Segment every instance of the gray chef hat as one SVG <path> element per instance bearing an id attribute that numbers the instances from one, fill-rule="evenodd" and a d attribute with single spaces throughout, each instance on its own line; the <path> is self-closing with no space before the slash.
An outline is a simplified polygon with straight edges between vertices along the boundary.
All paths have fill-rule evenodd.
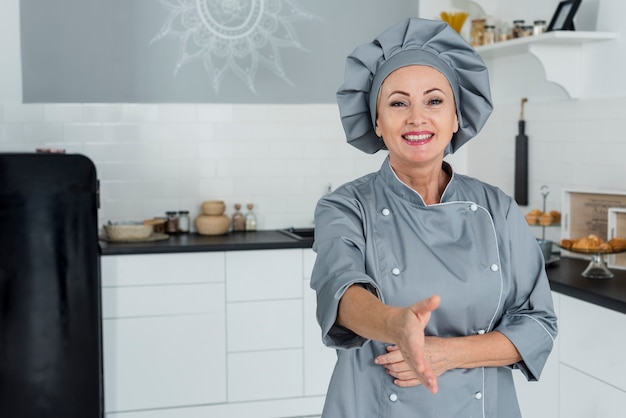
<path id="1" fill-rule="evenodd" d="M 376 106 L 380 87 L 387 76 L 395 70 L 402 67 L 415 64 L 429 66 L 441 72 L 448 80 L 454 93 L 459 124 L 459 131 L 454 134 L 446 153 L 453 153 L 482 129 L 493 108 L 491 98 L 487 67 L 472 47 L 455 31 L 446 22 L 414 18 L 408 18 L 390 28 L 369 43 L 359 46 L 347 57 L 344 82 L 337 92 L 337 98 L 342 122 L 348 143 L 367 153 L 374 153 L 385 147 L 382 139 L 376 135 L 374 128 L 376 121 Z"/>

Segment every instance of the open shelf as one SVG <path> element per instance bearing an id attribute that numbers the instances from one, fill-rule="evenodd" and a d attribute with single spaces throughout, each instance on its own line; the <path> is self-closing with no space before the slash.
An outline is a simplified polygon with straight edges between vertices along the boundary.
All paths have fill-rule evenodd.
<path id="1" fill-rule="evenodd" d="M 548 81 L 554 82 L 562 86 L 569 94 L 571 98 L 580 98 L 581 86 L 580 82 L 582 73 L 581 60 L 583 44 L 617 39 L 618 34 L 610 32 L 553 31 L 542 34 L 500 42 L 490 45 L 476 47 L 476 51 L 485 59 L 497 58 L 520 54 L 529 53 L 535 56 L 542 64 Z"/>

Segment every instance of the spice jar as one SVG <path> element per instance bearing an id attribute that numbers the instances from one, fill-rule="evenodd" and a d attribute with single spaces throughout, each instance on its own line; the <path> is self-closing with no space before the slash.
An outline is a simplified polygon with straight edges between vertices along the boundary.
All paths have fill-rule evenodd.
<path id="1" fill-rule="evenodd" d="M 534 21 L 533 30 L 533 35 L 539 35 L 545 32 L 546 32 L 547 28 L 546 21 L 544 20 L 536 20 Z"/>
<path id="2" fill-rule="evenodd" d="M 173 234 L 177 233 L 178 229 L 178 219 L 177 212 L 173 211 L 167 211 L 166 214 L 167 218 L 165 225 L 165 233 L 169 234 Z"/>
<path id="3" fill-rule="evenodd" d="M 471 46 L 475 47 L 478 46 L 483 45 L 483 36 L 485 29 L 485 25 L 486 19 L 475 19 L 471 21 L 471 29 L 470 34 L 471 42 Z"/>
<path id="4" fill-rule="evenodd" d="M 189 211 L 179 211 L 178 214 L 178 222 L 177 231 L 181 233 L 188 233 L 190 230 L 190 223 Z"/>
<path id="5" fill-rule="evenodd" d="M 522 37 L 523 28 L 525 25 L 525 20 L 524 20 L 519 19 L 519 20 L 513 20 L 512 38 L 517 38 Z"/>
<path id="6" fill-rule="evenodd" d="M 255 231 L 257 226 L 257 222 L 256 217 L 253 211 L 253 207 L 254 205 L 248 202 L 247 207 L 248 211 L 245 216 L 245 230 L 248 231 Z"/>
<path id="7" fill-rule="evenodd" d="M 496 41 L 496 34 L 495 25 L 485 25 L 484 29 L 483 38 L 483 45 L 490 45 L 495 43 Z"/>
<path id="8" fill-rule="evenodd" d="M 520 37 L 528 37 L 533 35 L 533 29 L 534 29 L 532 25 L 523 25 L 520 33 Z"/>
<path id="9" fill-rule="evenodd" d="M 232 216 L 232 227 L 234 232 L 238 232 L 245 231 L 246 227 L 246 221 L 244 216 L 240 210 L 241 208 L 241 204 L 237 203 L 233 206 L 235 207 L 235 212 Z"/>

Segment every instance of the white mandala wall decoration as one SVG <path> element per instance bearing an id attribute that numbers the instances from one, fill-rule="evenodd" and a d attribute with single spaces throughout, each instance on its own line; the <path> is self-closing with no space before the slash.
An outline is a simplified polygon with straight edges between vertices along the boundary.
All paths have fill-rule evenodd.
<path id="1" fill-rule="evenodd" d="M 243 80 L 248 88 L 256 94 L 255 78 L 260 67 L 264 66 L 290 85 L 292 84 L 283 69 L 280 51 L 283 48 L 295 48 L 302 51 L 306 51 L 299 41 L 293 23 L 299 21 L 316 19 L 314 16 L 303 11 L 294 0 L 158 0 L 168 10 L 169 14 L 163 26 L 152 42 L 168 38 L 175 38 L 179 40 L 179 54 L 174 73 L 176 75 L 183 66 L 192 62 L 201 61 L 210 79 L 214 91 L 218 92 L 225 75 L 230 71 Z"/>

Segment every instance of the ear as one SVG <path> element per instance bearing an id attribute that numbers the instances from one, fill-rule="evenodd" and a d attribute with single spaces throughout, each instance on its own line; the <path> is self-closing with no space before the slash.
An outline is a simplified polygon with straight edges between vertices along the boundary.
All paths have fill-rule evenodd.
<path id="1" fill-rule="evenodd" d="M 382 133 L 381 135 L 380 130 L 378 125 L 376 122 L 375 129 L 375 133 L 379 138 L 382 137 Z"/>
<path id="2" fill-rule="evenodd" d="M 455 115 L 455 121 L 453 131 L 455 133 L 457 133 L 459 129 L 459 124 L 458 117 L 459 116 Z"/>

